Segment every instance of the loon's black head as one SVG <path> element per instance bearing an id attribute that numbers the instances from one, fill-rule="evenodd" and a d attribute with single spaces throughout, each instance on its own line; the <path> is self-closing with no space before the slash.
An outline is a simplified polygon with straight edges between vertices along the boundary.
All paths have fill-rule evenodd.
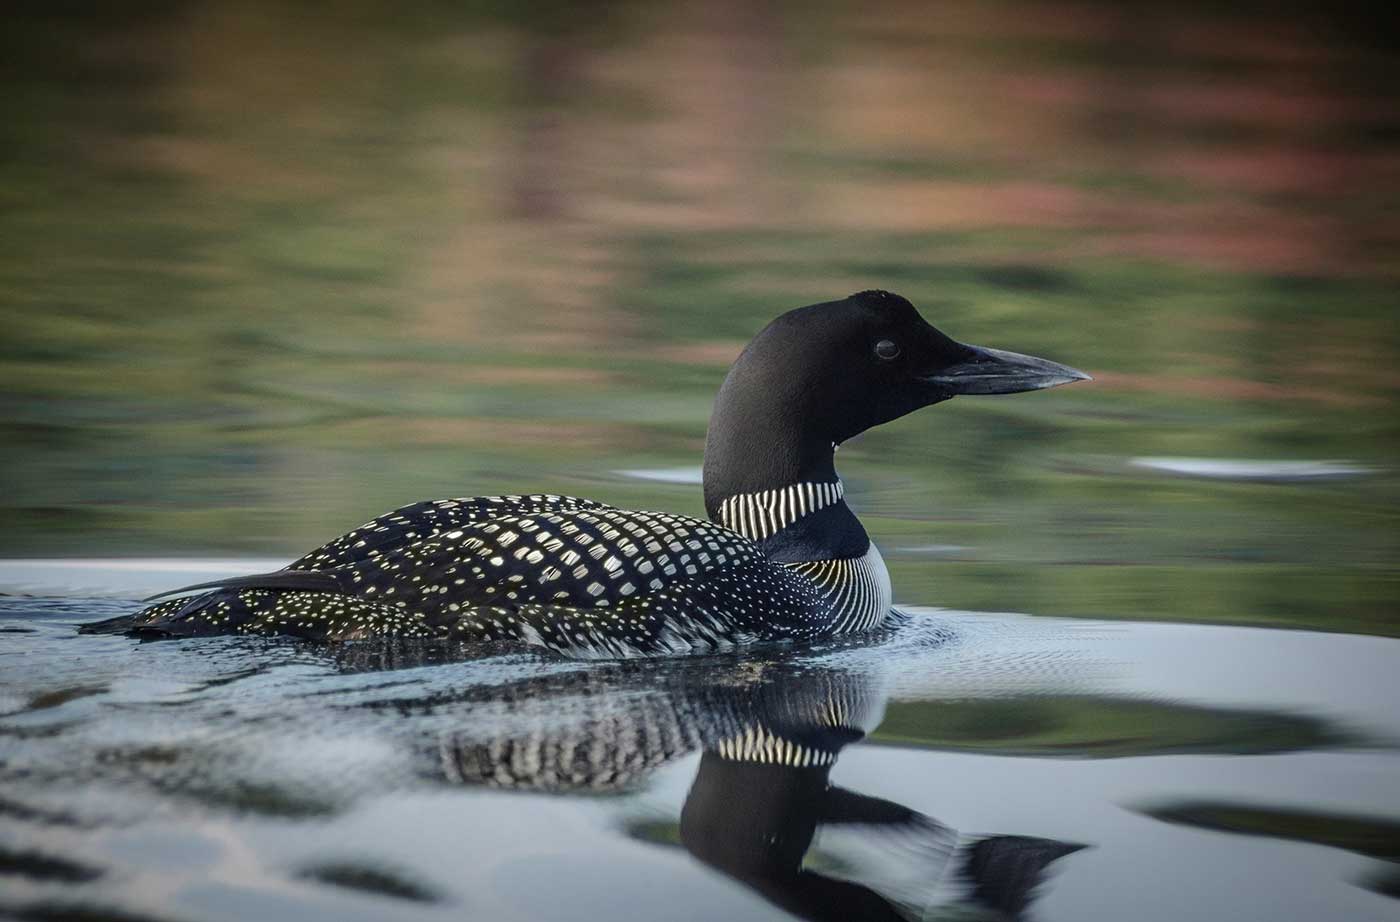
<path id="1" fill-rule="evenodd" d="M 835 477 L 830 454 L 834 446 L 872 427 L 959 395 L 1005 394 L 1040 389 L 1089 378 L 1085 373 L 1044 359 L 959 343 L 926 322 L 907 299 L 884 291 L 864 291 L 841 300 L 795 309 L 775 319 L 749 343 L 728 373 L 716 401 L 706 445 L 705 492 L 711 515 L 726 496 Z"/>

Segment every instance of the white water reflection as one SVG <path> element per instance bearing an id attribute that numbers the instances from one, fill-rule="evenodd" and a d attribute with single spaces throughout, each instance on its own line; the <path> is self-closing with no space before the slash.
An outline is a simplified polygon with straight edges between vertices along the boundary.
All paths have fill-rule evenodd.
<path id="1" fill-rule="evenodd" d="M 703 481 L 703 472 L 700 466 L 685 466 L 681 467 L 619 470 L 615 473 L 628 478 L 651 482 L 686 485 L 700 485 Z"/>
<path id="2" fill-rule="evenodd" d="M 1239 460 L 1183 457 L 1141 457 L 1131 460 L 1133 466 L 1177 475 L 1220 480 L 1293 482 L 1298 481 L 1348 479 L 1367 475 L 1373 471 L 1369 468 L 1349 462 L 1318 460 L 1314 461 L 1254 460 Z"/>
<path id="3" fill-rule="evenodd" d="M 0 595 L 123 599 L 142 598 L 177 586 L 280 569 L 292 558 L 259 558 L 22 558 L 0 559 Z"/>

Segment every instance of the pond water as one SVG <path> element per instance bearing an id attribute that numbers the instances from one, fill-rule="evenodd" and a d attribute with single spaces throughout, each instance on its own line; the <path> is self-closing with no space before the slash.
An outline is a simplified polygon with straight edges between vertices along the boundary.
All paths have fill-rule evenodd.
<path id="1" fill-rule="evenodd" d="M 6 599 L 0 606 L 0 907 L 20 918 L 190 919 L 907 919 L 1032 917 L 1043 920 L 1228 918 L 1242 920 L 1395 919 L 1400 876 L 1400 639 L 1252 628 L 1098 622 L 914 607 L 901 627 L 863 642 L 717 656 L 588 665 L 522 653 L 443 663 L 431 648 L 369 644 L 337 647 L 233 638 L 160 642 L 75 635 L 74 624 L 131 610 L 136 602 L 71 597 Z M 173 578 L 167 564 L 127 562 L 142 580 Z M 70 566 L 77 587 L 112 574 Z"/>
<path id="2" fill-rule="evenodd" d="M 0 414 L 0 553 L 14 557 L 293 556 L 386 510 L 424 498 L 543 491 L 593 497 L 624 508 L 703 512 L 693 483 L 715 389 L 744 342 L 780 311 L 874 287 L 897 291 L 955 339 L 1062 360 L 1096 378 L 1052 393 L 952 401 L 848 441 L 839 459 L 849 494 L 908 602 L 1065 616 L 1257 623 L 1400 635 L 1400 501 L 1395 253 L 1400 251 L 1400 150 L 1395 49 L 1384 30 L 1319 2 L 1257 12 L 1252 5 L 977 0 L 934 11 L 918 0 L 824 3 L 821 13 L 767 3 L 426 4 L 411 17 L 389 0 L 365 0 L 336 18 L 284 0 L 172 0 L 96 11 L 37 3 L 14 12 L 1 39 Z"/>

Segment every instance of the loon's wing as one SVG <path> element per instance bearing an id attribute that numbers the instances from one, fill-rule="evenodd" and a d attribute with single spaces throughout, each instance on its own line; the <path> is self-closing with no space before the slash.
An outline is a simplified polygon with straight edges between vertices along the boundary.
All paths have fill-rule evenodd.
<path id="1" fill-rule="evenodd" d="M 333 571 L 411 547 L 451 529 L 467 527 L 501 516 L 592 509 L 611 508 L 596 501 L 552 494 L 489 496 L 423 501 L 401 507 L 378 517 L 304 555 L 281 570 L 260 574 L 232 577 L 189 585 L 156 593 L 142 601 L 214 589 L 235 589 L 250 588 L 339 592 L 342 588 Z"/>
<path id="2" fill-rule="evenodd" d="M 290 570 L 328 570 L 365 560 L 435 536 L 443 532 L 484 522 L 499 516 L 607 508 L 606 504 L 591 500 L 554 494 L 469 497 L 426 501 L 409 504 L 384 514 L 304 555 L 286 568 Z"/>
<path id="3" fill-rule="evenodd" d="M 370 556 L 334 570 L 344 592 L 425 611 L 448 609 L 464 603 L 510 606 L 541 604 L 607 609 L 685 581 L 765 559 L 753 541 L 711 522 L 677 514 L 598 507 L 550 510 L 515 510 L 415 539 L 385 553 Z"/>

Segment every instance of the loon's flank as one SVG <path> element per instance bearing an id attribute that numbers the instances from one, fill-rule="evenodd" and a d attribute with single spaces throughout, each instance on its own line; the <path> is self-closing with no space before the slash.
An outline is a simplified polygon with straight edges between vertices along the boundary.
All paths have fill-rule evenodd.
<path id="1" fill-rule="evenodd" d="M 881 290 L 783 313 L 757 335 L 736 360 L 720 388 L 706 439 L 703 488 L 708 521 L 675 514 L 623 510 L 585 499 L 549 494 L 477 497 L 421 502 L 387 513 L 320 547 L 279 571 L 188 587 L 134 615 L 86 625 L 83 630 L 163 637 L 229 634 L 280 634 L 322 640 L 394 637 L 478 641 L 521 641 L 582 658 L 714 651 L 759 641 L 802 640 L 868 631 L 886 621 L 892 601 L 891 583 L 881 556 L 848 506 L 833 462 L 837 445 L 870 428 L 959 395 L 1008 394 L 1089 379 L 1089 375 L 1045 359 L 959 343 L 927 323 L 906 299 Z"/>

